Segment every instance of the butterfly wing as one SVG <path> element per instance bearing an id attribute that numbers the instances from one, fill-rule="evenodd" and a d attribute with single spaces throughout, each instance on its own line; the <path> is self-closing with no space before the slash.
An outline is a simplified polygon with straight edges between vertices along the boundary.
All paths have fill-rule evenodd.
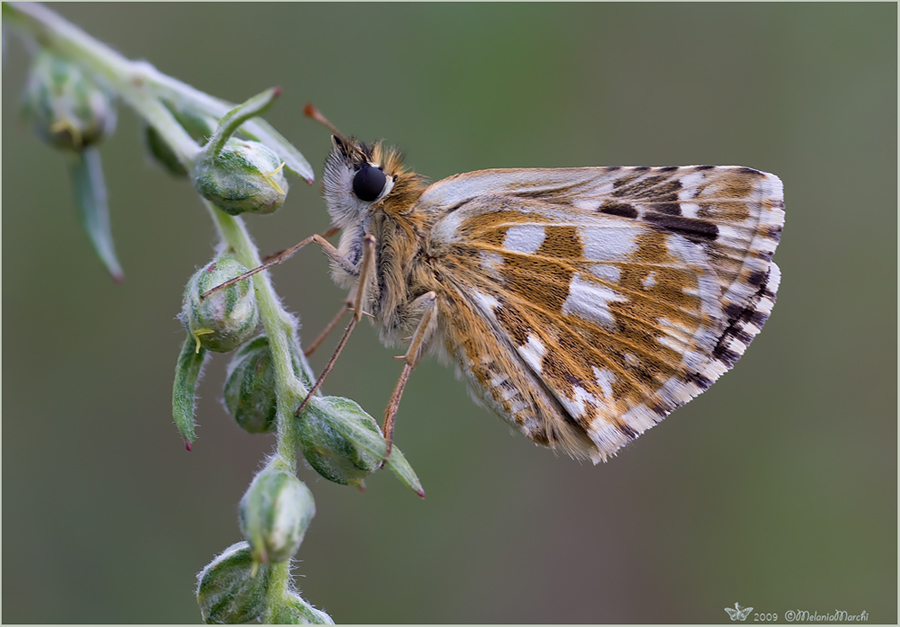
<path id="1" fill-rule="evenodd" d="M 446 293 L 441 308 L 445 347 L 456 359 L 477 395 L 541 445 L 560 446 L 574 457 L 604 459 L 706 388 L 738 360 L 770 314 L 781 273 L 771 260 L 783 225 L 782 185 L 778 177 L 748 168 L 694 166 L 663 168 L 591 168 L 528 170 L 490 170 L 455 176 L 432 185 L 419 199 L 416 209 L 434 219 L 425 250 Z"/>

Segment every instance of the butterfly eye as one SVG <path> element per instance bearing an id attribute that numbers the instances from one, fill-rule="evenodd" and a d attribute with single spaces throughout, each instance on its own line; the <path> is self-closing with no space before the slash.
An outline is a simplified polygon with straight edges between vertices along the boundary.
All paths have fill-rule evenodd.
<path id="1" fill-rule="evenodd" d="M 355 174 L 352 185 L 354 194 L 361 200 L 368 202 L 373 201 L 380 195 L 386 183 L 386 179 L 385 175 L 381 169 L 369 165 L 365 165 Z"/>

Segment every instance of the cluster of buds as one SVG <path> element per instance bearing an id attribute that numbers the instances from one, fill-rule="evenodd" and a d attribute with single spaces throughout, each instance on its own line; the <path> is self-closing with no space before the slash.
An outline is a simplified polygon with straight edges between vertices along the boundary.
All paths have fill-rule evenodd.
<path id="1" fill-rule="evenodd" d="M 256 290 L 258 282 L 242 277 L 249 269 L 239 261 L 254 257 L 249 237 L 232 237 L 242 224 L 222 214 L 270 214 L 283 204 L 288 190 L 285 169 L 312 180 L 312 172 L 302 155 L 262 121 L 250 120 L 268 107 L 281 90 L 271 89 L 224 114 L 216 98 L 198 98 L 196 91 L 155 82 L 152 89 L 133 89 L 140 82 L 142 67 L 98 46 L 85 53 L 83 43 L 91 38 L 74 28 L 58 29 L 62 21 L 55 17 L 36 33 L 37 51 L 24 93 L 24 112 L 38 136 L 53 146 L 75 154 L 73 170 L 79 210 L 95 247 L 115 278 L 122 277 L 111 239 L 105 190 L 97 145 L 114 131 L 117 118 L 113 94 L 118 92 L 143 118 L 143 138 L 148 154 L 173 176 L 189 178 L 198 194 L 221 211 L 212 210 L 227 243 L 213 260 L 189 278 L 179 318 L 188 332 L 176 369 L 173 403 L 175 421 L 190 450 L 194 437 L 194 391 L 209 353 L 234 351 L 224 390 L 225 405 L 239 425 L 250 433 L 278 432 L 279 438 L 292 437 L 313 468 L 328 479 L 347 485 L 361 485 L 364 478 L 381 466 L 386 444 L 376 423 L 351 400 L 315 397 L 299 417 L 279 403 L 298 403 L 296 381 L 284 381 L 286 369 L 276 362 L 268 336 L 258 336 L 261 317 Z M 333 623 L 329 616 L 308 604 L 284 579 L 285 567 L 298 551 L 316 510 L 312 494 L 294 472 L 293 452 L 287 453 L 280 439 L 278 455 L 252 481 L 240 503 L 239 525 L 245 540 L 228 548 L 198 575 L 197 597 L 204 621 L 217 623 L 262 620 L 279 623 Z M 397 449 L 390 464 L 401 479 L 421 495 L 421 486 Z M 304 382 L 306 364 L 290 331 L 290 363 L 295 379 Z M 21 19 L 42 22 L 53 12 L 3 6 Z M 272 301 L 268 291 L 259 297 L 265 304 Z"/>
<path id="2" fill-rule="evenodd" d="M 235 623 L 264 619 L 268 622 L 294 624 L 301 623 L 334 624 L 327 614 L 314 608 L 290 588 L 279 591 L 277 602 L 273 603 L 270 589 L 272 565 L 288 561 L 296 554 L 316 510 L 311 492 L 290 470 L 287 464 L 276 457 L 255 477 L 241 500 L 239 511 L 239 524 L 246 541 L 233 545 L 209 564 L 198 576 L 197 598 L 204 621 L 208 623 Z"/>

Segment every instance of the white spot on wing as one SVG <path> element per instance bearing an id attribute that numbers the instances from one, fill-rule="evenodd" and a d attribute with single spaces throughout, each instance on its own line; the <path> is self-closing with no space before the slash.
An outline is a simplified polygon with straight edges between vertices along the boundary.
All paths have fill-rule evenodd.
<path id="1" fill-rule="evenodd" d="M 495 319 L 494 310 L 499 307 L 499 301 L 494 297 L 477 290 L 473 290 L 472 295 L 476 304 L 489 319 Z"/>
<path id="2" fill-rule="evenodd" d="M 557 396 L 559 401 L 572 416 L 577 418 L 585 416 L 586 412 L 586 403 L 590 403 L 596 400 L 592 395 L 580 386 L 573 386 L 573 391 L 574 399 L 571 400 L 563 396 Z"/>
<path id="3" fill-rule="evenodd" d="M 696 188 L 704 181 L 705 177 L 702 172 L 694 172 L 680 177 L 680 181 L 682 188 L 679 192 L 679 199 L 683 201 L 688 200 L 695 197 L 697 192 Z"/>
<path id="4" fill-rule="evenodd" d="M 533 253 L 540 247 L 544 240 L 545 236 L 545 230 L 543 226 L 527 224 L 512 226 L 507 230 L 503 246 L 503 248 L 512 252 L 527 254 Z"/>
<path id="5" fill-rule="evenodd" d="M 600 201 L 598 200 L 587 198 L 575 198 L 573 201 L 573 205 L 577 208 L 581 210 L 593 212 L 598 210 L 600 205 Z"/>
<path id="6" fill-rule="evenodd" d="M 583 246 L 585 256 L 588 260 L 601 262 L 610 261 L 619 261 L 633 253 L 636 248 L 636 235 L 643 229 L 632 226 L 622 226 L 622 220 L 610 221 L 610 227 L 580 227 L 579 233 Z"/>
<path id="7" fill-rule="evenodd" d="M 612 289 L 596 282 L 582 279 L 580 274 L 576 274 L 573 278 L 570 286 L 568 296 L 563 306 L 563 313 L 569 315 L 575 315 L 585 320 L 600 324 L 606 327 L 614 327 L 614 319 L 608 307 L 609 302 L 627 300 Z"/>
<path id="8" fill-rule="evenodd" d="M 481 264 L 481 268 L 490 276 L 499 278 L 504 259 L 499 253 L 483 251 L 480 254 Z"/>
<path id="9" fill-rule="evenodd" d="M 455 211 L 445 215 L 437 221 L 430 235 L 430 237 L 433 241 L 448 244 L 455 242 L 459 237 L 457 231 L 461 224 L 467 217 L 463 211 Z"/>
<path id="10" fill-rule="evenodd" d="M 609 283 L 618 283 L 621 276 L 621 272 L 619 268 L 611 265 L 598 263 L 590 266 L 590 271 L 597 277 Z"/>
<path id="11" fill-rule="evenodd" d="M 593 372 L 596 378 L 596 382 L 600 387 L 604 395 L 608 399 L 612 399 L 612 385 L 616 380 L 615 375 L 609 370 L 605 368 L 600 369 L 593 365 Z"/>
<path id="12" fill-rule="evenodd" d="M 542 359 L 546 352 L 546 349 L 539 339 L 532 335 L 528 335 L 528 340 L 526 344 L 517 348 L 519 353 L 534 372 L 539 373 L 542 371 Z"/>
<path id="13" fill-rule="evenodd" d="M 700 207 L 697 203 L 693 203 L 681 202 L 680 207 L 682 216 L 692 218 L 699 218 L 699 213 Z"/>

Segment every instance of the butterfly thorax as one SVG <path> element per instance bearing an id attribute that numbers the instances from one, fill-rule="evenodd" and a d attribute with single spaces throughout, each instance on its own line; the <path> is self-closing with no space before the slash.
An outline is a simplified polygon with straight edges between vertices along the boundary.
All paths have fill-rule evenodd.
<path id="1" fill-rule="evenodd" d="M 382 339 L 392 345 L 410 333 L 416 324 L 415 313 L 409 306 L 414 299 L 434 289 L 434 278 L 427 255 L 422 252 L 425 239 L 435 218 L 414 210 L 416 202 L 426 188 L 425 180 L 420 176 L 403 168 L 401 154 L 377 143 L 370 147 L 366 144 L 345 142 L 335 138 L 335 147 L 326 164 L 324 177 L 325 195 L 333 225 L 343 229 L 338 250 L 354 267 L 354 273 L 335 262 L 331 263 L 335 282 L 351 291 L 358 288 L 363 252 L 363 240 L 366 235 L 373 235 L 376 242 L 374 263 L 376 267 L 366 291 L 364 310 L 380 323 Z M 353 183 L 360 170 L 373 167 L 384 173 L 385 186 L 372 201 L 359 197 Z"/>

